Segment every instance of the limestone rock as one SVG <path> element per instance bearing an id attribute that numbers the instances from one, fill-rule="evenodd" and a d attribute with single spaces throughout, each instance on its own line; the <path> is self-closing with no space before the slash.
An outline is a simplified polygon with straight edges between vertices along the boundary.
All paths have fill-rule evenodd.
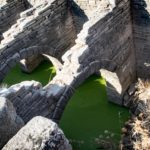
<path id="1" fill-rule="evenodd" d="M 14 106 L 13 108 L 13 104 L 8 100 L 6 98 L 0 97 L 0 149 L 2 148 L 11 137 L 17 133 L 17 132 L 24 124 L 23 120 L 18 116 L 17 115 Z"/>
<path id="2" fill-rule="evenodd" d="M 58 127 L 57 124 L 48 119 L 39 116 L 32 119 L 32 120 L 28 122 L 26 126 L 25 126 L 8 142 L 3 149 L 4 150 L 44 150 L 72 150 L 71 146 L 63 133 Z"/>

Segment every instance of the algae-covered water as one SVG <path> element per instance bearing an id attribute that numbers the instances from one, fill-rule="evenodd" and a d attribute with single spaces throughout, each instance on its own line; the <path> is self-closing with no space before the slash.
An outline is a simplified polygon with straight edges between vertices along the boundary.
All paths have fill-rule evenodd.
<path id="1" fill-rule="evenodd" d="M 121 134 L 120 135 L 121 128 L 126 120 L 128 120 L 129 113 L 128 110 L 117 105 L 108 102 L 107 99 L 105 87 L 105 81 L 103 78 L 93 75 L 84 82 L 75 92 L 73 96 L 69 102 L 66 108 L 62 118 L 60 122 L 60 126 L 63 130 L 65 134 L 70 141 L 73 146 L 73 150 L 90 150 L 103 149 L 107 150 L 111 149 L 113 150 L 117 150 Z M 17 65 L 7 76 L 3 82 L 10 85 L 26 80 L 35 80 L 39 81 L 44 85 L 49 81 L 50 81 L 55 74 L 55 69 L 51 64 L 47 62 L 43 62 L 41 65 L 30 74 L 26 74 L 21 72 Z"/>
<path id="2" fill-rule="evenodd" d="M 120 139 L 121 134 L 120 133 L 122 125 L 123 127 L 124 122 L 128 120 L 129 113 L 127 109 L 124 108 L 114 104 L 107 101 L 105 86 L 105 81 L 103 78 L 96 76 L 93 75 L 84 82 L 76 91 L 74 95 L 71 99 L 66 109 L 65 110 L 64 114 L 60 123 L 61 128 L 63 129 L 66 135 L 70 140 L 73 146 L 74 146 L 74 150 L 94 150 L 98 149 L 113 150 L 118 150 L 118 147 Z"/>
<path id="3" fill-rule="evenodd" d="M 47 84 L 49 80 L 50 81 L 55 75 L 55 69 L 49 62 L 45 61 L 39 65 L 31 74 L 24 73 L 20 70 L 19 66 L 14 67 L 9 73 L 4 80 L 3 83 L 5 83 L 10 86 L 11 85 L 27 80 L 32 80 L 39 81 L 43 86 Z"/>

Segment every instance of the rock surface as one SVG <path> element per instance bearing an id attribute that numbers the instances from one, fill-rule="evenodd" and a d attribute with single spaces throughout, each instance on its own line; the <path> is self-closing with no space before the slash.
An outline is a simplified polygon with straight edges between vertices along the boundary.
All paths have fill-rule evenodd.
<path id="1" fill-rule="evenodd" d="M 15 108 L 14 108 L 12 103 L 8 100 L 6 98 L 0 97 L 0 150 L 9 139 L 17 133 L 17 132 L 24 124 L 23 120 L 16 114 Z"/>
<path id="2" fill-rule="evenodd" d="M 55 123 L 50 120 L 39 116 L 32 119 L 32 120 L 27 123 L 27 125 L 22 128 L 10 141 L 6 144 L 2 150 L 72 150 L 71 146 L 63 133 L 59 128 L 56 123 Z"/>

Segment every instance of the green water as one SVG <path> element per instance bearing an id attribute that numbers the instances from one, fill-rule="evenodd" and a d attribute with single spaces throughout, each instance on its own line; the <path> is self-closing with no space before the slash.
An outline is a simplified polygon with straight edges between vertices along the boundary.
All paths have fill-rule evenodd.
<path id="1" fill-rule="evenodd" d="M 55 69 L 49 62 L 45 61 L 39 65 L 38 68 L 37 68 L 30 74 L 24 73 L 20 70 L 19 66 L 14 67 L 9 73 L 4 80 L 3 83 L 5 83 L 10 86 L 11 85 L 27 80 L 33 80 L 41 82 L 43 86 L 47 84 L 49 80 L 50 81 L 55 75 Z"/>
<path id="2" fill-rule="evenodd" d="M 122 125 L 123 127 L 124 122 L 128 120 L 129 113 L 127 109 L 120 107 L 117 105 L 107 102 L 107 100 L 105 88 L 105 82 L 102 78 L 93 75 L 77 89 L 74 95 L 71 99 L 66 109 L 65 110 L 64 114 L 60 123 L 61 128 L 63 129 L 66 135 L 71 141 L 72 144 L 74 148 L 74 150 L 95 150 L 99 148 L 103 148 L 104 150 L 104 145 L 111 145 L 113 150 L 117 150 L 121 134 L 120 133 Z M 103 143 L 103 140 L 105 144 L 101 144 Z M 105 148 L 107 150 L 109 148 Z"/>
<path id="3" fill-rule="evenodd" d="M 105 81 L 100 77 L 93 75 L 84 82 L 75 92 L 73 96 L 69 102 L 66 108 L 60 123 L 60 126 L 63 130 L 68 139 L 70 140 L 74 150 L 89 150 L 104 149 L 105 146 L 111 145 L 113 148 L 113 150 L 118 150 L 118 145 L 120 138 L 120 131 L 123 124 L 128 118 L 129 114 L 127 109 L 118 106 L 111 103 L 107 102 L 105 87 Z M 44 86 L 55 74 L 55 70 L 53 66 L 47 62 L 44 62 L 35 70 L 30 74 L 26 74 L 21 72 L 17 65 L 7 76 L 3 82 L 10 85 L 26 80 L 35 80 L 40 81 Z M 105 148 L 105 150 L 109 150 L 109 148 Z"/>

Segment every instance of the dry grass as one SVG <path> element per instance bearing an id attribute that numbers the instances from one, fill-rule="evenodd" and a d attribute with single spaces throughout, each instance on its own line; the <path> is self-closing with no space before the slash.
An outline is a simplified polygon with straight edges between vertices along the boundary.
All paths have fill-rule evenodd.
<path id="1" fill-rule="evenodd" d="M 144 100 L 149 100 L 150 102 L 150 81 L 146 80 L 147 81 L 144 81 L 140 79 L 138 81 L 138 93 L 139 97 L 138 95 L 139 98 L 137 99 Z"/>
<path id="2" fill-rule="evenodd" d="M 137 119 L 136 119 L 134 123 L 132 134 L 132 136 L 134 136 L 136 140 L 136 141 L 133 142 L 133 146 L 134 150 L 150 150 L 150 137 L 148 129 L 147 130 L 144 126 L 143 128 L 143 121 L 141 121 Z"/>
<path id="3" fill-rule="evenodd" d="M 132 98 L 133 102 L 132 104 L 136 106 L 134 111 L 133 112 L 132 117 L 128 123 L 128 127 L 126 128 L 127 130 L 124 135 L 125 135 L 122 142 L 124 143 L 122 150 L 130 150 L 128 149 L 137 150 L 150 150 L 150 81 L 146 81 L 139 79 L 137 84 L 136 85 L 136 91 L 133 97 Z M 141 113 L 137 115 L 138 114 L 134 114 L 137 107 L 139 111 L 140 110 Z M 129 141 L 125 143 L 125 139 L 129 139 Z"/>
<path id="4" fill-rule="evenodd" d="M 146 80 L 148 81 L 144 81 L 140 79 L 139 78 L 137 88 L 138 90 L 136 94 L 137 98 L 139 101 L 143 101 L 145 105 L 145 107 L 143 107 L 147 110 L 145 110 L 146 116 L 145 118 L 141 118 L 140 120 L 137 118 L 134 119 L 132 131 L 132 136 L 135 137 L 136 140 L 133 142 L 133 146 L 134 150 L 150 150 L 150 131 L 149 133 L 150 125 L 150 81 Z"/>

